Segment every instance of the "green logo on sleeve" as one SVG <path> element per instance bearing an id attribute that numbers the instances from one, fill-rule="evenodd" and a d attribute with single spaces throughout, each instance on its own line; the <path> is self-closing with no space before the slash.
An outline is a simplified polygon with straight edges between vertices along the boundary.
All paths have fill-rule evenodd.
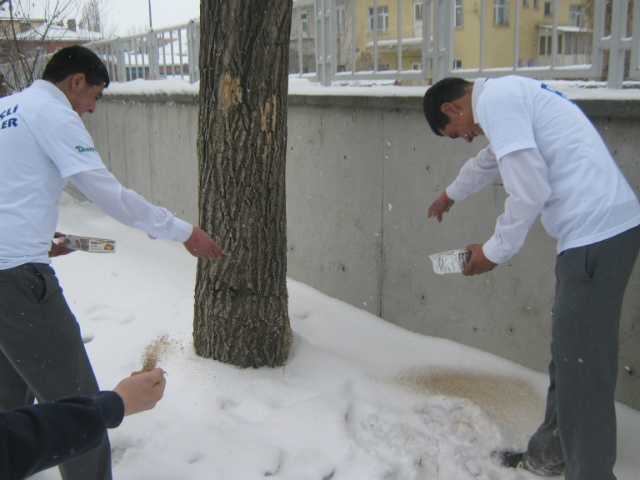
<path id="1" fill-rule="evenodd" d="M 79 145 L 77 146 L 75 146 L 75 148 L 79 153 L 92 152 L 96 152 L 96 149 L 92 147 L 83 147 Z"/>

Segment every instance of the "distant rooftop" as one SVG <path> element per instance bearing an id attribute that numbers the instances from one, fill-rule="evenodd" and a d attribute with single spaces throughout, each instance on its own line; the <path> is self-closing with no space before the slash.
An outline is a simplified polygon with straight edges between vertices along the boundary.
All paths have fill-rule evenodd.
<path id="1" fill-rule="evenodd" d="M 56 24 L 50 25 L 43 25 L 34 29 L 26 31 L 17 35 L 17 39 L 24 41 L 42 41 L 46 34 L 46 40 L 51 41 L 78 42 L 90 42 L 97 41 L 102 39 L 102 35 L 98 32 L 76 29 L 71 29 L 66 26 L 60 26 Z"/>

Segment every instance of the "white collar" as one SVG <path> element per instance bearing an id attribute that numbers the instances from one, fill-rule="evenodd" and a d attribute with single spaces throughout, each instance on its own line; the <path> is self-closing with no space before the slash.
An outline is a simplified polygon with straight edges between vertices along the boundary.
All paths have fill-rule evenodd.
<path id="1" fill-rule="evenodd" d="M 28 88 L 39 88 L 44 90 L 64 105 L 72 109 L 72 106 L 67 97 L 59 88 L 52 83 L 48 81 L 39 79 L 34 81 L 32 85 Z"/>
<path id="2" fill-rule="evenodd" d="M 472 107 L 473 117 L 474 123 L 478 124 L 480 123 L 476 113 L 477 109 L 477 104 L 480 96 L 483 92 L 485 84 L 486 78 L 477 78 L 474 83 L 472 94 Z"/>

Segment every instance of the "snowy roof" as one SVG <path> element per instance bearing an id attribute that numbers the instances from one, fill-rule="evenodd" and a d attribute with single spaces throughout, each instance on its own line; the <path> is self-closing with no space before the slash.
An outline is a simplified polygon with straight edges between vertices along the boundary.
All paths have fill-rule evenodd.
<path id="1" fill-rule="evenodd" d="M 43 25 L 34 29 L 16 35 L 18 40 L 29 41 L 29 40 L 40 41 L 45 38 L 50 41 L 79 42 L 88 42 L 101 40 L 102 38 L 101 33 L 78 29 L 74 31 L 62 26 L 49 24 L 50 25 Z"/>

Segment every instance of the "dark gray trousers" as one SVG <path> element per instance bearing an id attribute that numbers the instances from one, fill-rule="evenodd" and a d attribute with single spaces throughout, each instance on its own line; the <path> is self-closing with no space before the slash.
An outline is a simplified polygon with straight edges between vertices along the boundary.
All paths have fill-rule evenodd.
<path id="1" fill-rule="evenodd" d="M 82 341 L 79 326 L 64 297 L 53 269 L 46 264 L 27 264 L 7 270 L 0 270 L 0 409 L 6 411 L 33 403 L 35 397 L 40 402 L 46 402 L 73 395 L 95 395 L 99 390 Z M 109 441 L 107 435 L 99 448 L 77 459 L 60 465 L 63 480 L 111 480 L 111 474 Z"/>
<path id="2" fill-rule="evenodd" d="M 530 440 L 524 461 L 535 468 L 553 469 L 565 465 L 565 480 L 616 480 L 612 470 L 616 460 L 616 420 L 614 398 L 618 366 L 618 333 L 623 296 L 640 248 L 640 226 L 606 240 L 586 246 L 567 250 L 558 255 L 556 266 L 556 296 L 552 316 L 552 359 L 549 367 L 550 381 L 544 422 Z"/>

